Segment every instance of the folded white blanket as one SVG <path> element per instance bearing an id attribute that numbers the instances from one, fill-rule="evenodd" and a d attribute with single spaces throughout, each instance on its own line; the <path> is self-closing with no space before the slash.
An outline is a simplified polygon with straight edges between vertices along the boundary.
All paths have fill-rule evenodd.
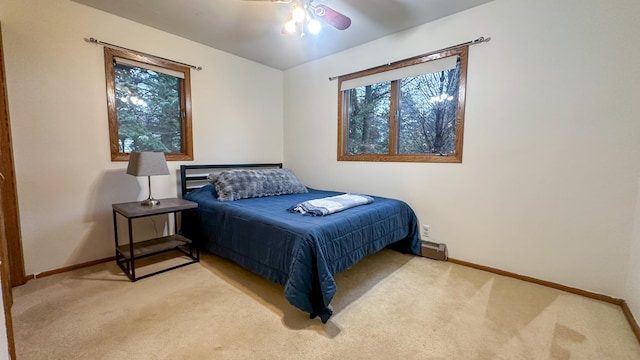
<path id="1" fill-rule="evenodd" d="M 310 200 L 304 202 L 296 205 L 288 209 L 291 212 L 298 212 L 304 215 L 317 216 L 324 216 L 345 210 L 352 207 L 368 204 L 374 201 L 373 197 L 357 194 L 344 194 L 340 195 Z"/>

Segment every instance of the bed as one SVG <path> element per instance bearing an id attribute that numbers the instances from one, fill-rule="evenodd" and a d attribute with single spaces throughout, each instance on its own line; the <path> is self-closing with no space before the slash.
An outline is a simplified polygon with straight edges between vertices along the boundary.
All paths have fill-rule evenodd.
<path id="1" fill-rule="evenodd" d="M 194 240 L 201 249 L 228 259 L 265 278 L 284 286 L 284 296 L 292 305 L 309 314 L 311 318 L 319 317 L 324 324 L 333 313 L 330 303 L 337 290 L 334 275 L 350 267 L 366 256 L 388 247 L 405 253 L 420 254 L 420 246 L 417 219 L 412 209 L 403 201 L 381 197 L 371 196 L 373 202 L 325 216 L 307 216 L 291 211 L 294 206 L 303 202 L 338 195 L 342 193 L 304 187 L 304 192 L 277 195 L 244 198 L 231 201 L 221 201 L 224 191 L 220 189 L 220 178 L 216 181 L 213 177 L 228 173 L 228 169 L 282 169 L 282 164 L 245 164 L 239 165 L 182 165 L 180 169 L 182 194 L 183 198 L 198 203 L 198 208 L 183 213 L 181 233 Z"/>

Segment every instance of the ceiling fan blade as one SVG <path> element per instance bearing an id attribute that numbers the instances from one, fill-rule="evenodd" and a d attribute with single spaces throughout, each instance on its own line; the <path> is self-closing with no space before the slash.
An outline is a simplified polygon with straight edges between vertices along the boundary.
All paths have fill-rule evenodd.
<path id="1" fill-rule="evenodd" d="M 335 28 L 340 30 L 344 30 L 350 27 L 351 23 L 351 19 L 347 16 L 325 5 L 318 5 L 314 6 L 315 15 L 322 20 Z"/>

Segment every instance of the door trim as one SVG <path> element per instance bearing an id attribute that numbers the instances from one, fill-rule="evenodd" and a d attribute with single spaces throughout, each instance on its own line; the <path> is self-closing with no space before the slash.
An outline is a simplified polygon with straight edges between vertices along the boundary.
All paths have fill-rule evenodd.
<path id="1" fill-rule="evenodd" d="M 2 187 L 3 209 L 5 221 L 5 228 L 7 243 L 7 253 L 9 269 L 10 271 L 9 276 L 10 282 L 13 287 L 25 284 L 27 280 L 25 274 L 18 206 L 17 193 L 13 155 L 9 112 L 2 40 L 2 33 L 0 28 L 0 137 L 0 173 L 2 173 L 5 179 L 4 187 Z"/>
<path id="2" fill-rule="evenodd" d="M 2 288 L 2 293 L 9 357 L 16 360 L 16 355 L 11 308 L 13 304 L 12 287 L 26 283 L 18 212 L 17 193 L 13 157 L 9 115 L 1 26 L 0 27 L 0 175 L 0 189 L 0 280 Z"/>

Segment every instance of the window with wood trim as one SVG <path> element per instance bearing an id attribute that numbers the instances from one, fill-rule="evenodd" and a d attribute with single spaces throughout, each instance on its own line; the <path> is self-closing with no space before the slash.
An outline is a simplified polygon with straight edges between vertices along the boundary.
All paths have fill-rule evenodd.
<path id="1" fill-rule="evenodd" d="M 140 55 L 132 52 L 104 47 L 111 159 L 115 161 L 126 161 L 132 151 L 153 151 L 164 152 L 167 160 L 193 160 L 191 119 L 190 68 L 152 57 Z"/>
<path id="2" fill-rule="evenodd" d="M 468 45 L 460 48 L 403 60 L 392 64 L 338 77 L 338 161 L 425 162 L 438 162 L 461 163 L 462 159 L 465 97 Z"/>

